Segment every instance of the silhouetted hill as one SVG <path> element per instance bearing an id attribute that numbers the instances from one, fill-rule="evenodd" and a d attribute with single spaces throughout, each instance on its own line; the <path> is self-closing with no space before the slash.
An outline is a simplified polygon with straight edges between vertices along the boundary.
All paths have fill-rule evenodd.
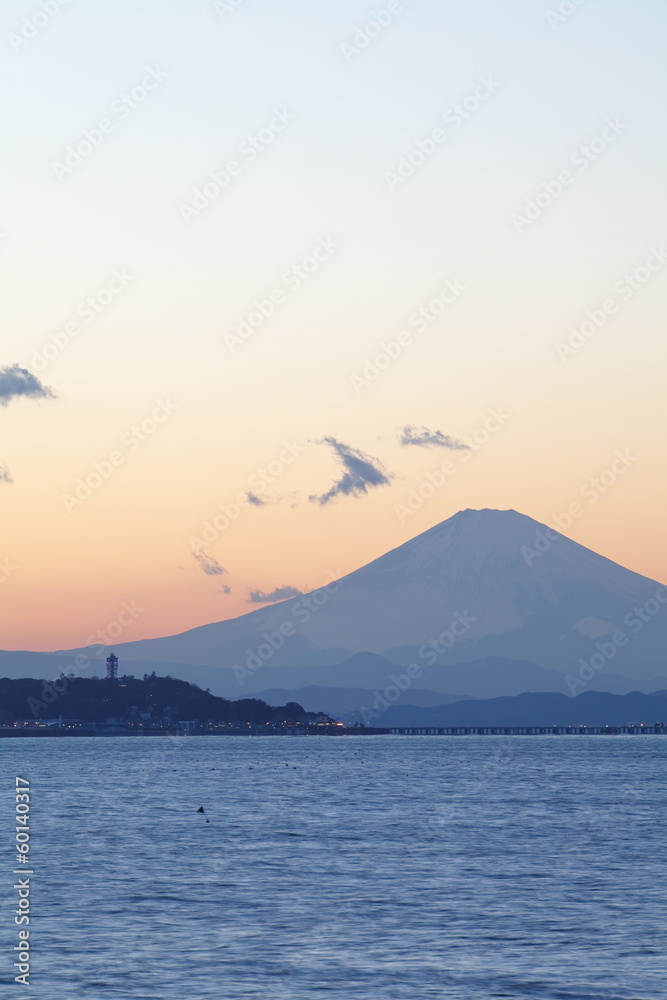
<path id="1" fill-rule="evenodd" d="M 90 722 L 104 722 L 109 718 L 126 718 L 136 715 L 148 714 L 152 717 L 170 716 L 175 720 L 211 720 L 215 722 L 236 722 L 262 724 L 276 720 L 300 721 L 305 715 L 304 708 L 293 702 L 275 708 L 258 699 L 248 698 L 232 701 L 218 697 L 186 681 L 150 674 L 141 679 L 125 676 L 116 680 L 62 677 L 54 683 L 32 678 L 0 679 L 0 722 L 12 722 L 31 718 L 51 719 L 60 717 Z"/>

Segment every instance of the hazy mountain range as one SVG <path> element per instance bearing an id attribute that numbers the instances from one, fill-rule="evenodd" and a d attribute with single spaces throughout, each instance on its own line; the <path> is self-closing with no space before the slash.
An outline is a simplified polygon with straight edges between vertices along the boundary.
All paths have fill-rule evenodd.
<path id="1" fill-rule="evenodd" d="M 235 619 L 207 625 L 173 636 L 118 644 L 114 648 L 121 661 L 121 672 L 140 674 L 154 670 L 193 681 L 221 695 L 241 697 L 253 692 L 279 700 L 276 689 L 325 711 L 353 711 L 350 706 L 398 682 L 402 703 L 427 708 L 443 695 L 481 698 L 544 691 L 572 694 L 572 677 L 581 688 L 623 693 L 667 688 L 664 652 L 667 639 L 667 593 L 658 582 L 636 574 L 516 511 L 465 510 L 321 590 L 257 610 Z M 0 653 L 0 676 L 54 676 L 74 662 L 77 649 L 55 653 Z M 98 652 L 83 675 L 104 674 L 103 654 Z M 328 688 L 348 690 L 334 695 Z"/>
<path id="2" fill-rule="evenodd" d="M 606 725 L 621 726 L 632 724 L 653 726 L 657 721 L 667 726 L 667 689 L 649 695 L 636 692 L 624 695 L 616 695 L 592 691 L 585 692 L 574 698 L 552 693 L 528 693 L 513 697 L 504 697 L 480 701 L 473 700 L 435 707 L 393 706 L 370 723 L 379 727 L 492 726 Z"/>

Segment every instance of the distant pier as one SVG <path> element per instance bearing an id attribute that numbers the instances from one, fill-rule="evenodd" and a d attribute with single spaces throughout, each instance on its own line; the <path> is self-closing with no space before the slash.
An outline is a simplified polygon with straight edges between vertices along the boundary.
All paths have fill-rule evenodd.
<path id="1" fill-rule="evenodd" d="M 659 735 L 666 734 L 667 730 L 663 724 L 650 725 L 604 726 L 563 726 L 529 727 L 525 726 L 511 727 L 401 727 L 384 730 L 394 735 L 431 735 L 454 736 L 477 735 L 641 735 L 652 734 Z"/>

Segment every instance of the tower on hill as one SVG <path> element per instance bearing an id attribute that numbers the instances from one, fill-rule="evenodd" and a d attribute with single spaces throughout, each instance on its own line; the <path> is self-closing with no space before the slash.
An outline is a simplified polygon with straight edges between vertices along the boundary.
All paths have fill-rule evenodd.
<path id="1" fill-rule="evenodd" d="M 118 673 L 118 658 L 113 652 L 106 658 L 107 679 L 117 679 Z"/>

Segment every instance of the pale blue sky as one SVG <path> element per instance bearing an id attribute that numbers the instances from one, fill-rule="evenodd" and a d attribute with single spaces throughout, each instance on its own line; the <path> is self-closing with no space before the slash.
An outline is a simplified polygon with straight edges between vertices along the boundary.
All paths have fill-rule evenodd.
<path id="1" fill-rule="evenodd" d="M 114 268 L 134 276 L 128 287 L 51 362 L 41 377 L 61 395 L 57 402 L 6 409 L 0 456 L 15 480 L 3 490 L 7 518 L 26 519 L 12 554 L 27 569 L 15 601 L 25 602 L 32 581 L 55 579 L 59 560 L 44 540 L 58 537 L 69 551 L 111 560 L 115 581 L 135 562 L 168 581 L 157 605 L 186 603 L 179 627 L 240 612 L 242 604 L 221 604 L 203 574 L 189 579 L 184 600 L 179 559 L 194 573 L 184 541 L 220 500 L 241 490 L 250 472 L 296 435 L 312 442 L 330 434 L 395 466 L 399 485 L 327 511 L 327 537 L 341 540 L 346 570 L 465 506 L 513 506 L 543 520 L 566 504 L 621 445 L 641 446 L 647 458 L 576 537 L 647 573 L 667 572 L 667 558 L 659 546 L 660 413 L 665 355 L 662 310 L 667 269 L 662 270 L 566 365 L 557 358 L 554 345 L 608 296 L 623 273 L 640 266 L 665 235 L 665 8 L 655 1 L 587 0 L 554 29 L 545 15 L 557 2 L 406 2 L 385 30 L 348 63 L 340 49 L 383 3 L 246 0 L 222 19 L 211 2 L 72 0 L 16 52 L 8 37 L 41 10 L 33 0 L 9 0 L 2 6 L 4 183 L 0 219 L 4 314 L 2 365 L 25 364 L 74 316 L 81 300 L 105 287 Z M 328 557 L 319 548 L 323 522 L 280 505 L 247 518 L 212 556 L 233 567 L 241 589 L 315 582 Z M 514 410 L 514 424 L 455 492 L 404 527 L 393 516 L 394 492 L 422 479 L 431 457 L 395 455 L 386 444 L 406 422 L 457 436 L 470 432 L 493 404 Z M 180 402 L 179 415 L 72 525 L 59 498 L 165 392 Z M 369 391 L 356 397 L 349 379 L 448 278 L 463 281 L 468 291 Z M 222 337 L 326 236 L 340 243 L 335 253 L 233 357 Z M 178 208 L 283 107 L 296 117 L 196 220 L 186 225 Z M 482 78 L 498 80 L 499 87 L 406 183 L 391 191 L 384 177 Z M 568 166 L 574 182 L 533 224 L 518 234 L 511 217 Z M 52 164 L 107 116 L 115 129 L 70 175 L 58 180 Z M 316 450 L 290 486 L 294 493 L 325 492 L 335 470 L 329 454 Z M 111 106 L 154 66 L 169 76 L 122 121 Z M 627 127 L 584 172 L 572 167 L 570 156 L 601 133 L 608 117 Z M 615 526 L 641 509 L 636 532 L 619 540 Z M 277 535 L 289 539 L 291 548 L 262 560 Z M 167 628 L 156 609 L 148 632 Z M 146 534 L 147 510 L 161 512 Z M 103 598 L 115 607 L 116 583 Z"/>

